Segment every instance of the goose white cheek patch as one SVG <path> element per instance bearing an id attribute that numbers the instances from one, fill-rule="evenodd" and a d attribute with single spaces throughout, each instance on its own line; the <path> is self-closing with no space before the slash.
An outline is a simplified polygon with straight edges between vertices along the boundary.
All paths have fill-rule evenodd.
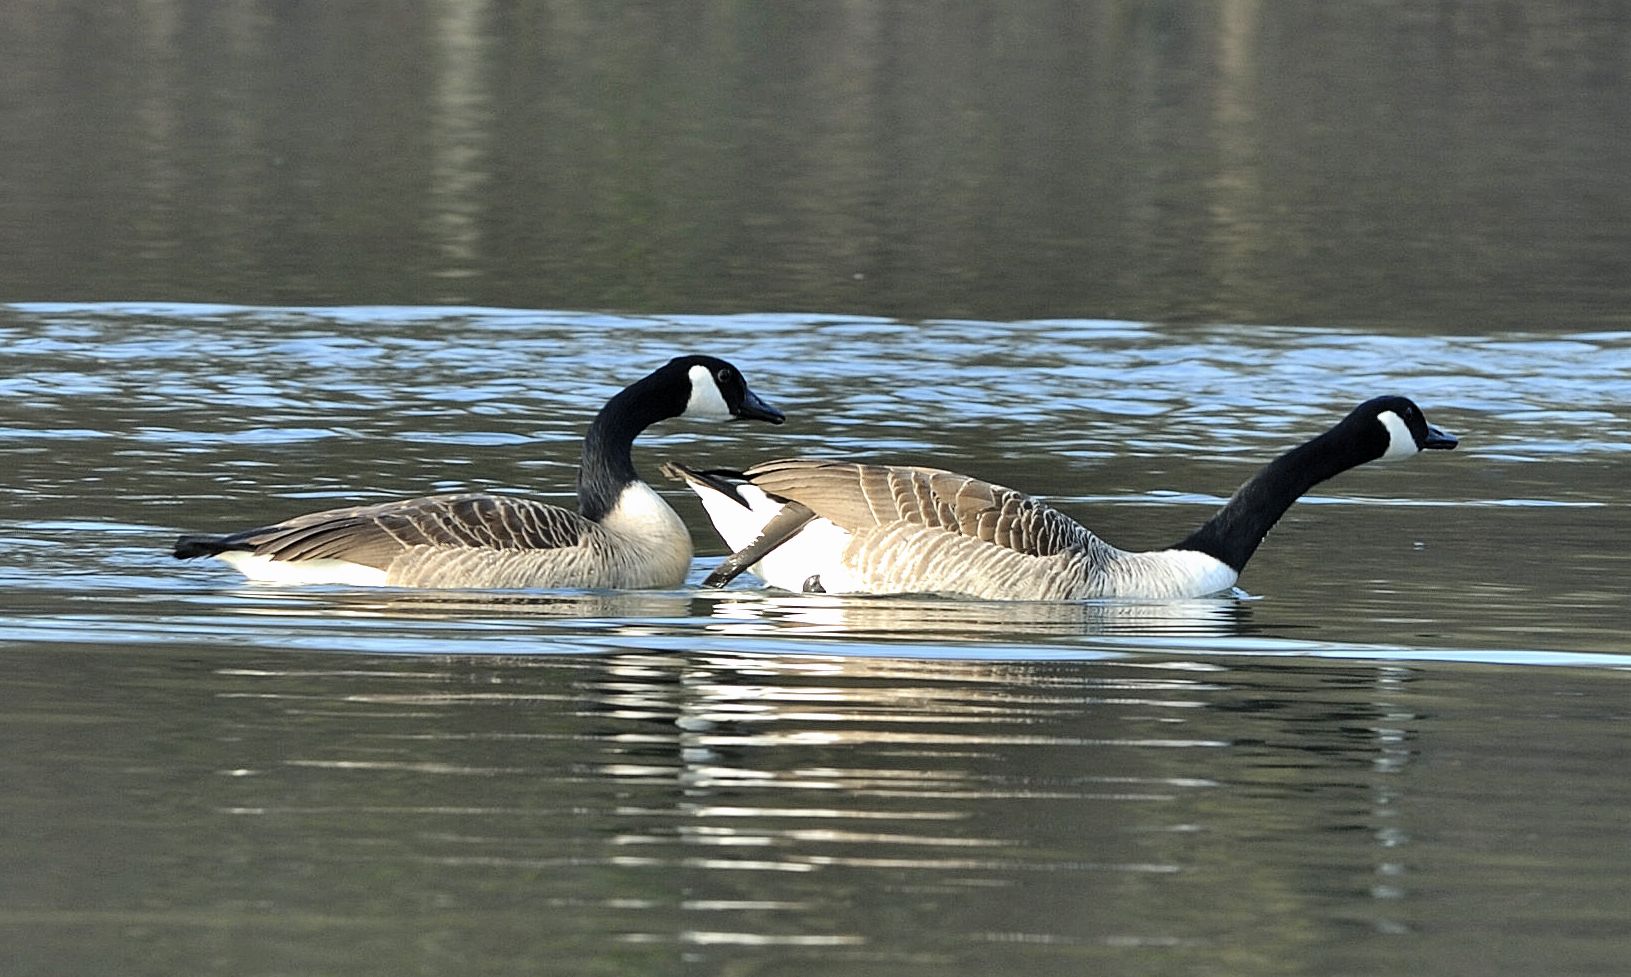
<path id="1" fill-rule="evenodd" d="M 1418 453 L 1419 449 L 1414 436 L 1404 421 L 1394 411 L 1384 411 L 1378 415 L 1378 420 L 1389 433 L 1389 446 L 1379 460 L 1393 460 L 1411 457 Z"/>
<path id="2" fill-rule="evenodd" d="M 709 369 L 699 364 L 690 368 L 688 374 L 691 384 L 691 394 L 684 412 L 685 416 L 729 420 L 732 415 Z"/>

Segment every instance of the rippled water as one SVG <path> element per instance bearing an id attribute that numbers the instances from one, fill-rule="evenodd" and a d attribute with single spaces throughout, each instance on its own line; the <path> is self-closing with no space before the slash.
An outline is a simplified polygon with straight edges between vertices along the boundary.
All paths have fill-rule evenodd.
<path id="1" fill-rule="evenodd" d="M 1631 14 L 1615 3 L 937 3 L 747 4 L 726 0 L 448 0 L 270 4 L 251 0 L 0 3 L 0 344 L 0 972 L 9 975 L 729 974 L 734 975 L 1596 975 L 1625 972 L 1631 911 L 1627 457 L 1631 408 Z M 636 462 L 745 463 L 798 452 L 941 464 L 1044 494 L 1119 545 L 1163 546 L 1189 530 L 1261 462 L 1377 392 L 1411 394 L 1462 448 L 1344 474 L 1293 509 L 1249 566 L 1238 597 L 1162 605 L 1058 605 L 816 597 L 694 587 L 720 552 L 691 498 L 669 491 L 700 542 L 691 587 L 658 593 L 425 593 L 248 587 L 223 568 L 169 559 L 175 533 L 231 529 L 325 506 L 471 488 L 570 499 L 580 433 L 607 395 L 681 349 L 728 355 L 790 419 L 786 426 L 664 424 L 641 441 Z"/>
<path id="2" fill-rule="evenodd" d="M 6 846 L 0 927 L 16 935 L 13 973 L 107 972 L 111 960 L 139 960 L 132 973 L 672 972 L 813 973 L 1607 973 L 1627 956 L 1627 635 L 1631 333 L 1431 335 L 1070 320 L 1005 323 L 810 316 L 642 316 L 502 310 L 27 303 L 0 307 L 0 592 Z M 635 462 L 652 475 L 660 459 L 737 465 L 798 452 L 937 463 L 1044 494 L 1118 544 L 1155 547 L 1185 534 L 1261 462 L 1377 392 L 1408 393 L 1462 448 L 1343 474 L 1292 510 L 1242 577 L 1245 596 L 1164 605 L 1018 604 L 783 595 L 740 584 L 723 593 L 436 593 L 247 587 L 224 568 L 169 559 L 175 532 L 231 529 L 341 502 L 474 488 L 568 499 L 581 430 L 609 393 L 679 350 L 727 355 L 790 420 L 784 427 L 665 424 L 639 442 Z M 693 586 L 722 551 L 690 499 L 662 484 L 699 539 Z"/>

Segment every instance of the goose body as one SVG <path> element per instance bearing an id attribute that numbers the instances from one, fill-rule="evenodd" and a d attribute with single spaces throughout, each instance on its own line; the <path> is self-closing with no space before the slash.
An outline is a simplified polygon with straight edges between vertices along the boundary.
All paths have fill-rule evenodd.
<path id="1" fill-rule="evenodd" d="M 732 365 L 710 356 L 679 357 L 614 396 L 593 420 L 583 446 L 576 511 L 528 498 L 479 494 L 444 495 L 309 513 L 276 524 L 226 535 L 186 535 L 177 540 L 174 555 L 180 559 L 208 556 L 222 560 L 254 580 L 271 583 L 417 587 L 634 589 L 679 586 L 686 576 L 692 552 L 689 531 L 676 513 L 635 471 L 630 453 L 634 438 L 652 423 L 678 416 L 782 422 L 782 414 L 758 399 Z"/>
<path id="2" fill-rule="evenodd" d="M 1180 599 L 1221 592 L 1232 586 L 1264 537 L 1289 506 L 1312 486 L 1359 464 L 1456 446 L 1456 439 L 1429 424 L 1415 404 L 1403 397 L 1381 397 L 1362 404 L 1327 432 L 1277 458 L 1252 478 L 1205 524 L 1172 547 L 1148 552 L 1125 551 L 1105 542 L 1075 520 L 1020 491 L 939 469 L 804 459 L 773 461 L 742 471 L 697 471 L 670 464 L 664 471 L 686 483 L 702 500 L 712 522 L 733 553 L 707 581 L 720 587 L 749 567 L 766 583 L 786 590 L 876 594 L 933 593 L 1001 600 Z"/>

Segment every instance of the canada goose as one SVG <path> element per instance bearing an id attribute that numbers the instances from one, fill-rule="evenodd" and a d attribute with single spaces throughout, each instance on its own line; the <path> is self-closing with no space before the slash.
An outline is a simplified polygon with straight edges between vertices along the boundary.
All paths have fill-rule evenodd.
<path id="1" fill-rule="evenodd" d="M 1413 401 L 1397 396 L 1368 400 L 1325 433 L 1280 456 L 1251 478 L 1200 528 L 1168 549 L 1131 553 L 1109 545 L 1069 517 L 1018 491 L 941 470 L 799 459 L 767 462 L 740 472 L 694 470 L 665 464 L 665 473 L 686 483 L 701 499 L 720 536 L 736 551 L 704 583 L 721 587 L 750 566 L 767 584 L 788 590 L 836 593 L 937 593 L 989 599 L 1066 600 L 1099 598 L 1178 599 L 1212 594 L 1230 588 L 1272 526 L 1305 491 L 1336 474 L 1370 461 L 1408 457 L 1423 449 L 1450 449 L 1458 440 L 1430 424 Z"/>
<path id="2" fill-rule="evenodd" d="M 631 443 L 648 425 L 677 416 L 783 422 L 783 415 L 756 396 L 733 365 L 708 355 L 677 358 L 616 394 L 595 417 L 585 437 L 577 482 L 578 511 L 530 499 L 482 494 L 445 495 L 310 513 L 271 526 L 225 535 L 184 535 L 175 542 L 175 558 L 218 557 L 254 580 L 290 584 L 321 583 L 415 587 L 507 588 L 646 588 L 679 586 L 688 571 L 692 548 L 688 530 L 675 512 L 638 475 L 631 461 Z"/>

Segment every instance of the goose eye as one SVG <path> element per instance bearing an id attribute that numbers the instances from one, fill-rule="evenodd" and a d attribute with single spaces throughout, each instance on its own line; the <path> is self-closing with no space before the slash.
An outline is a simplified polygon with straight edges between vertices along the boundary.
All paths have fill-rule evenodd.
<path id="1" fill-rule="evenodd" d="M 716 374 L 716 379 L 718 383 L 722 385 L 727 384 L 731 381 L 734 372 L 729 368 L 720 368 Z"/>

